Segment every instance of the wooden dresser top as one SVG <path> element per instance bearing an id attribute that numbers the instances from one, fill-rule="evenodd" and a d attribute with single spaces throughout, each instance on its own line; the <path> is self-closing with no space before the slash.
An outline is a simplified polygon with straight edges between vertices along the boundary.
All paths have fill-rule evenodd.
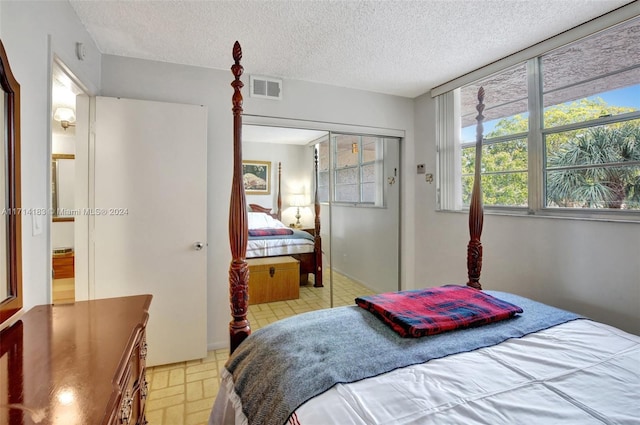
<path id="1" fill-rule="evenodd" d="M 113 410 L 134 342 L 147 323 L 151 295 L 141 295 L 79 302 L 73 304 L 36 306 L 23 315 L 20 320 L 0 334 L 0 406 L 12 405 L 10 409 L 0 407 L 0 422 L 7 418 L 9 424 L 100 424 L 107 413 Z"/>

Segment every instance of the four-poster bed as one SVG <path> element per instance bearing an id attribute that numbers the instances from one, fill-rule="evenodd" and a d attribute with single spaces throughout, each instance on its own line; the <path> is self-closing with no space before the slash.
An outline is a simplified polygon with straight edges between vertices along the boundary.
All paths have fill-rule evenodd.
<path id="1" fill-rule="evenodd" d="M 317 179 L 314 179 L 314 205 L 315 215 L 313 233 L 294 228 L 289 228 L 282 223 L 282 197 L 281 192 L 282 166 L 279 162 L 277 176 L 277 208 L 275 212 L 270 208 L 253 203 L 249 204 L 248 230 L 249 229 L 247 248 L 245 254 L 246 258 L 257 258 L 283 256 L 290 256 L 299 261 L 301 283 L 306 283 L 309 274 L 314 274 L 314 287 L 323 287 L 322 270 L 322 243 L 320 229 L 320 206 L 317 194 L 318 188 Z M 314 153 L 314 169 L 317 177 L 318 156 Z M 289 233 L 285 234 L 277 229 L 288 229 Z M 274 220 L 266 219 L 259 214 L 265 214 Z M 261 230 L 266 229 L 276 229 L 270 232 Z"/>
<path id="2" fill-rule="evenodd" d="M 482 423 L 501 424 L 526 423 L 637 423 L 640 411 L 637 399 L 640 389 L 640 371 L 636 363 L 640 352 L 640 337 L 550 306 L 508 293 L 482 290 L 480 283 L 482 248 L 480 240 L 483 218 L 480 181 L 484 90 L 478 92 L 478 120 L 475 179 L 469 217 L 470 240 L 467 253 L 469 279 L 466 285 L 454 285 L 356 298 L 358 305 L 315 311 L 276 322 L 257 331 L 252 336 L 247 318 L 247 270 L 244 256 L 247 236 L 246 213 L 240 173 L 241 81 L 241 46 L 236 42 L 233 51 L 234 94 L 233 98 L 235 163 L 230 216 L 230 241 L 233 258 L 230 269 L 231 308 L 233 319 L 230 324 L 231 355 L 222 372 L 221 386 L 210 416 L 209 424 L 362 424 Z M 477 322 L 472 320 L 477 312 L 471 299 L 492 303 L 489 308 L 506 309 L 510 313 Z M 392 306 L 378 314 L 362 304 L 381 306 L 392 298 L 416 308 L 408 317 L 398 317 Z M 402 337 L 394 325 L 408 325 L 411 330 L 427 330 L 423 337 Z M 467 297 L 456 299 L 453 307 L 440 305 L 440 296 L 456 292 Z"/>

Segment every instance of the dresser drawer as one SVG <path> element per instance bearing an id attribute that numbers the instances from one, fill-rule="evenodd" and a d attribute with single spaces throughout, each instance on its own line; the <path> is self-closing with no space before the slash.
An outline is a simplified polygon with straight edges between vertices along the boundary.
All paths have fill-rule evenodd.
<path id="1" fill-rule="evenodd" d="M 52 260 L 53 266 L 53 279 L 74 278 L 74 254 L 68 255 L 54 255 Z"/>

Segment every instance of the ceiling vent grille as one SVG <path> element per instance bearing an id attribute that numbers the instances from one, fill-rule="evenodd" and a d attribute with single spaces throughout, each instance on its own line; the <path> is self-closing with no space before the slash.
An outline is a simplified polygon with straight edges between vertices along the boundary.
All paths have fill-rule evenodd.
<path id="1" fill-rule="evenodd" d="M 250 76 L 251 97 L 265 98 L 277 100 L 282 100 L 282 80 L 268 77 L 258 76 Z"/>

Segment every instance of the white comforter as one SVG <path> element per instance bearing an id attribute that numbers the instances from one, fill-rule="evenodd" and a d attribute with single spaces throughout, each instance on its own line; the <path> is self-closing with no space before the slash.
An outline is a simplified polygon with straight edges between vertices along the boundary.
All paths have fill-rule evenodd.
<path id="1" fill-rule="evenodd" d="M 304 239 L 276 238 L 268 238 L 266 239 L 249 239 L 246 252 L 246 258 L 252 258 L 278 256 L 314 252 L 315 245 L 313 240 Z M 289 228 L 286 225 L 267 214 L 258 212 L 248 212 L 248 229 L 282 228 Z"/>
<path id="2" fill-rule="evenodd" d="M 314 242 L 307 239 L 249 239 L 246 252 L 246 258 L 251 258 L 277 256 L 314 252 Z"/>
<path id="3" fill-rule="evenodd" d="M 575 320 L 521 338 L 508 340 L 495 346 L 455 355 L 400 369 L 355 383 L 337 385 L 299 407 L 288 422 L 302 425 L 355 424 L 360 425 L 383 424 L 387 425 L 430 424 L 640 424 L 640 338 L 607 325 L 587 320 Z M 210 420 L 210 425 L 247 424 L 238 399 L 234 393 L 231 377 L 225 370 L 221 387 Z"/>

